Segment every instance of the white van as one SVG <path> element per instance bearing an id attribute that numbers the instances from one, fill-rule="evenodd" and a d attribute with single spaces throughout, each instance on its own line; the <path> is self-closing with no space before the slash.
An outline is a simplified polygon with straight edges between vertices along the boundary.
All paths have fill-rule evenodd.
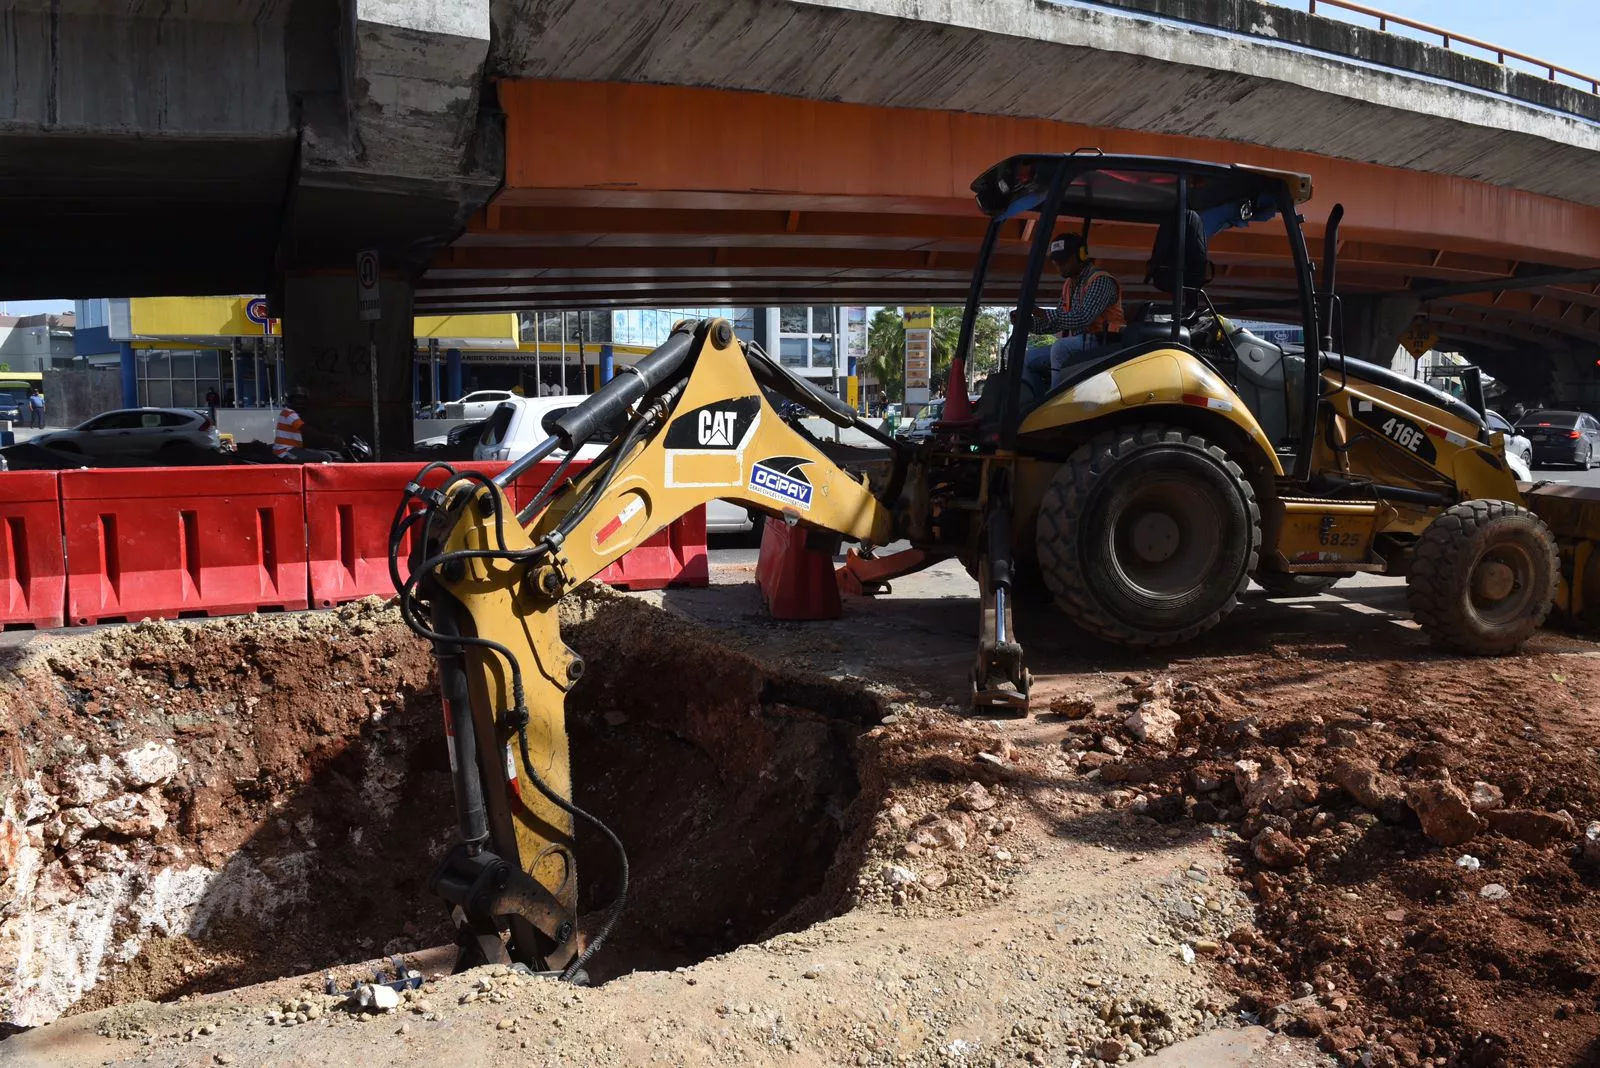
<path id="1" fill-rule="evenodd" d="M 484 425 L 473 453 L 476 460 L 512 460 L 532 450 L 550 436 L 549 424 L 561 414 L 578 406 L 585 398 L 581 396 L 558 396 L 554 397 L 514 397 L 499 404 Z M 707 505 L 707 531 L 716 534 L 743 533 L 755 529 L 755 520 L 743 506 L 717 500 Z M 602 453 L 605 442 L 591 442 L 579 447 L 577 459 L 592 460 Z M 565 454 L 558 450 L 552 457 L 560 460 Z"/>

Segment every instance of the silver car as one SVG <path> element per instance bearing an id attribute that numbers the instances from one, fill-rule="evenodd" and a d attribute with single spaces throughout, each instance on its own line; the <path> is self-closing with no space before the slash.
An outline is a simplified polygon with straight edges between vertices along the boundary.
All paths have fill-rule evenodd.
<path id="1" fill-rule="evenodd" d="M 221 442 L 218 430 L 205 413 L 187 409 L 151 408 L 113 410 L 100 414 L 71 429 L 50 432 L 32 437 L 31 443 L 61 452 L 82 454 L 86 456 L 127 456 L 156 454 L 164 449 L 182 447 L 207 450 L 220 450 Z"/>
<path id="2" fill-rule="evenodd" d="M 1502 433 L 1505 438 L 1505 449 L 1508 455 L 1515 455 L 1531 468 L 1532 461 L 1532 444 L 1530 439 L 1524 435 L 1500 414 L 1492 410 L 1487 413 L 1486 419 L 1490 430 Z"/>

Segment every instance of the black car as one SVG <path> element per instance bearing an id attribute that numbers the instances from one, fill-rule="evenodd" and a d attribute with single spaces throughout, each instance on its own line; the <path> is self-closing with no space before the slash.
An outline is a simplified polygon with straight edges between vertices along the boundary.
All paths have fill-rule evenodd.
<path id="1" fill-rule="evenodd" d="M 1533 466 L 1538 467 L 1556 464 L 1576 465 L 1588 470 L 1600 462 L 1600 421 L 1585 412 L 1541 409 L 1528 412 L 1517 422 L 1517 429 L 1530 439 L 1533 453 Z"/>

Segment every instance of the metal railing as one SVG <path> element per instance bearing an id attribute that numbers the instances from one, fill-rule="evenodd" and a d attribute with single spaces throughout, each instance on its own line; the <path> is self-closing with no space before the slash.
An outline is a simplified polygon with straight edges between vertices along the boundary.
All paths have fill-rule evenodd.
<path id="1" fill-rule="evenodd" d="M 1451 49 L 1453 43 L 1470 47 L 1495 55 L 1497 63 L 1504 66 L 1508 57 L 1546 72 L 1549 80 L 1559 84 L 1558 75 L 1573 79 L 1592 93 L 1600 94 L 1600 78 L 1561 66 L 1548 61 L 1425 23 L 1345 0 L 1307 0 L 1309 13 L 1316 15 L 1319 5 L 1345 10 L 1376 19 L 1380 31 L 1388 32 L 1391 23 L 1440 37 L 1445 50 Z"/>

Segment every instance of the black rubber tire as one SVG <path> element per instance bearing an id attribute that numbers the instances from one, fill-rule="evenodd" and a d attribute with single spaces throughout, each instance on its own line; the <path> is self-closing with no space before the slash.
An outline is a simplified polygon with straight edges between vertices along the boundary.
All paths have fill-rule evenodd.
<path id="1" fill-rule="evenodd" d="M 1474 500 L 1455 505 L 1436 517 L 1418 541 L 1408 579 L 1408 600 L 1413 616 L 1436 645 L 1476 655 L 1502 655 L 1516 651 L 1543 623 L 1552 608 L 1559 576 L 1558 550 L 1554 537 L 1542 520 L 1524 508 L 1506 501 Z M 1511 592 L 1497 599 L 1483 591 L 1480 564 L 1499 563 L 1510 569 L 1513 586 Z M 1474 578 L 1479 577 L 1479 590 L 1474 591 Z"/>
<path id="2" fill-rule="evenodd" d="M 1234 608 L 1257 564 L 1261 540 L 1259 511 L 1251 484 L 1223 449 L 1182 428 L 1156 425 L 1124 428 L 1097 436 L 1074 452 L 1057 471 L 1042 500 L 1034 538 L 1043 577 L 1058 607 L 1080 628 L 1106 640 L 1134 647 L 1159 647 L 1189 640 L 1212 628 Z M 1190 510 L 1133 509 L 1141 494 L 1159 493 L 1162 485 L 1187 495 Z M 1131 540 L 1139 536 L 1176 545 L 1160 561 L 1140 560 Z M 1167 590 L 1140 586 L 1127 567 L 1169 568 Z M 1170 525 L 1142 535 L 1135 528 L 1146 516 Z M 1197 570 L 1201 577 L 1191 583 L 1182 577 Z M 1193 506 L 1205 506 L 1207 515 L 1194 514 Z"/>
<path id="3" fill-rule="evenodd" d="M 1275 572 L 1259 572 L 1252 578 L 1272 597 L 1305 597 L 1321 593 L 1332 587 L 1348 575 Z"/>

